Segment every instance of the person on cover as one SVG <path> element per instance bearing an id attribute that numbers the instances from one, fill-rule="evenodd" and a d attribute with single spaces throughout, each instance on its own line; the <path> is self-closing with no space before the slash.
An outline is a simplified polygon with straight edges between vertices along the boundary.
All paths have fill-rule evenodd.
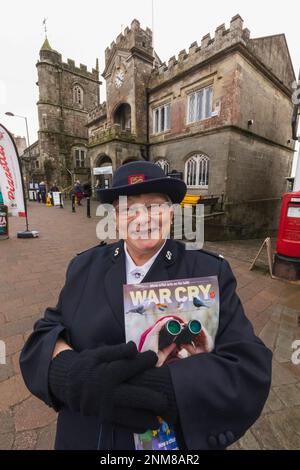
<path id="1" fill-rule="evenodd" d="M 180 203 L 186 192 L 186 184 L 178 179 L 165 176 L 160 167 L 150 162 L 138 161 L 121 166 L 114 172 L 111 189 L 100 189 L 101 202 L 114 204 L 119 230 L 127 224 L 126 239 L 107 245 L 102 243 L 80 254 L 71 261 L 67 270 L 66 281 L 55 308 L 47 308 L 43 317 L 35 324 L 33 332 L 24 345 L 20 358 L 20 365 L 24 380 L 30 391 L 59 413 L 55 449 L 94 449 L 117 450 L 134 449 L 133 433 L 141 433 L 159 426 L 158 416 L 174 427 L 180 449 L 198 450 L 207 449 L 224 449 L 242 436 L 259 416 L 269 393 L 271 378 L 271 352 L 255 335 L 236 292 L 236 281 L 228 262 L 218 255 L 202 250 L 186 250 L 184 243 L 167 238 L 170 227 L 170 203 Z M 189 357 L 168 364 L 160 360 L 154 351 L 139 352 L 133 342 L 125 343 L 123 296 L 123 284 L 191 278 L 218 276 L 220 297 L 219 324 L 213 351 L 207 352 L 191 348 Z M 135 203 L 143 204 L 147 212 L 146 220 L 140 224 L 140 232 L 138 238 L 129 228 L 134 218 L 129 211 Z M 168 210 L 163 209 L 152 225 L 157 237 L 147 237 L 152 216 L 151 205 L 167 203 Z M 129 210 L 125 219 L 119 204 L 119 195 L 127 195 Z"/>

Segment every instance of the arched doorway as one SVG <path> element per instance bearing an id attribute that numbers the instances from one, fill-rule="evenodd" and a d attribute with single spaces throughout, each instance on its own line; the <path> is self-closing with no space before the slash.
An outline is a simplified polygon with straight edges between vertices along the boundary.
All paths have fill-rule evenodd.
<path id="1" fill-rule="evenodd" d="M 117 108 L 114 113 L 113 118 L 114 123 L 119 125 L 121 130 L 124 131 L 131 131 L 131 108 L 129 104 L 127 103 L 121 103 Z"/>
<path id="2" fill-rule="evenodd" d="M 93 169 L 93 173 L 95 177 L 95 188 L 97 189 L 104 188 L 108 188 L 111 186 L 112 176 L 112 161 L 111 159 L 108 155 L 104 154 L 98 156 L 95 162 L 95 165 Z"/>

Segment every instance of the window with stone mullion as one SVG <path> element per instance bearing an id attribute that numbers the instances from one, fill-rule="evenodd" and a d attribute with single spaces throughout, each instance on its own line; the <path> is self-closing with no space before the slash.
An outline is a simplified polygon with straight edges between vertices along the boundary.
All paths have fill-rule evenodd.
<path id="1" fill-rule="evenodd" d="M 211 116 L 212 108 L 212 87 L 208 87 L 205 91 L 205 118 L 207 118 Z"/>
<path id="2" fill-rule="evenodd" d="M 170 129 L 170 104 L 169 104 L 161 106 L 155 109 L 153 113 L 153 125 L 154 133 L 160 133 Z"/>
<path id="3" fill-rule="evenodd" d="M 204 103 L 203 94 L 203 90 L 200 90 L 200 91 L 196 93 L 197 101 L 196 99 L 197 104 L 196 115 L 196 119 L 194 120 L 201 120 L 203 117 L 203 107 Z"/>
<path id="4" fill-rule="evenodd" d="M 189 95 L 188 100 L 188 122 L 191 123 L 207 118 L 211 116 L 212 108 L 212 86 L 205 88 L 200 90 Z"/>
<path id="5" fill-rule="evenodd" d="M 80 149 L 75 149 L 75 162 L 76 168 L 83 168 L 85 165 L 85 151 Z"/>

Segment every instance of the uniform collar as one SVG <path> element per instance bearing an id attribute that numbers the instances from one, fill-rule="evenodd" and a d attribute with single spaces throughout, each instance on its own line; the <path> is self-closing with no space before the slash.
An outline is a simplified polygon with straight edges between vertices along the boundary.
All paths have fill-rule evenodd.
<path id="1" fill-rule="evenodd" d="M 151 265 L 156 264 L 156 260 L 158 259 L 169 265 L 173 264 L 176 260 L 178 256 L 178 245 L 182 245 L 184 248 L 184 244 L 183 244 L 172 239 L 166 239 L 165 243 L 161 249 L 158 253 L 154 255 L 155 257 L 154 261 Z M 121 240 L 111 246 L 111 258 L 114 263 L 120 263 L 123 259 L 125 264 L 126 255 L 124 247 L 124 240 Z M 152 271 L 152 265 L 151 268 Z"/>
<path id="2" fill-rule="evenodd" d="M 111 307 L 113 313 L 120 327 L 123 334 L 124 334 L 123 292 L 123 285 L 126 284 L 126 278 L 124 241 L 120 240 L 119 242 L 115 243 L 110 246 L 110 256 L 112 264 L 107 270 L 104 280 L 104 284 L 108 301 Z M 167 239 L 161 251 L 158 253 L 149 270 L 143 279 L 141 283 L 167 280 L 173 278 L 174 274 L 171 273 L 171 269 L 176 261 L 181 262 L 183 258 L 184 244 L 171 239 Z"/>
<path id="3" fill-rule="evenodd" d="M 142 265 L 139 266 L 135 264 L 135 263 L 129 254 L 127 249 L 127 245 L 125 241 L 124 243 L 125 260 L 126 266 L 126 270 L 127 274 L 131 274 L 136 271 L 146 274 L 149 270 L 156 258 L 164 247 L 166 243 L 166 239 L 163 244 L 157 252 L 147 261 Z"/>

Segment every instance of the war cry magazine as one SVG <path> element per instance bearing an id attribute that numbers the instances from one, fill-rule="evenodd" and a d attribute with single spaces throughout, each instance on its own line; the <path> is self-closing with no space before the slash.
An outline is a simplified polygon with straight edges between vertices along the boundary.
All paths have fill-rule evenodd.
<path id="1" fill-rule="evenodd" d="M 194 354 L 199 354 L 212 351 L 219 321 L 219 290 L 217 276 L 143 283 L 137 284 L 128 284 L 123 286 L 124 294 L 124 304 L 126 341 L 135 341 L 139 351 L 154 350 L 158 355 L 158 366 L 182 359 Z M 136 449 L 141 450 L 173 450 L 178 449 L 175 432 L 159 417 L 161 423 L 159 429 L 134 436 Z"/>

